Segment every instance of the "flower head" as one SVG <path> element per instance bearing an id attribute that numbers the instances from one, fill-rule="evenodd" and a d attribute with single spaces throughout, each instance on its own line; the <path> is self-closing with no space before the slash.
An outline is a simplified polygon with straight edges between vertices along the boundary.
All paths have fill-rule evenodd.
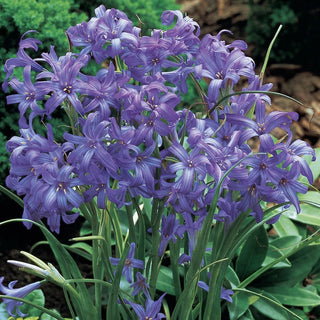
<path id="1" fill-rule="evenodd" d="M 161 238 L 158 252 L 160 257 L 164 252 L 170 240 L 174 242 L 176 241 L 176 237 L 179 236 L 181 239 L 184 232 L 183 228 L 184 227 L 179 224 L 179 220 L 177 219 L 176 218 L 174 214 L 171 214 L 167 216 L 169 217 L 162 216 L 161 231 L 160 229 L 161 234 Z"/>
<path id="2" fill-rule="evenodd" d="M 133 288 L 132 295 L 133 296 L 137 295 L 141 290 L 145 295 L 146 297 L 150 297 L 148 289 L 149 289 L 149 286 L 145 278 L 140 272 L 137 272 L 136 277 L 136 281 L 131 285 L 129 286 Z"/>
<path id="3" fill-rule="evenodd" d="M 3 284 L 4 277 L 0 277 L 0 291 L 5 295 L 13 297 L 22 298 L 23 298 L 30 293 L 39 288 L 40 288 L 40 283 L 39 281 L 32 283 L 20 288 L 14 288 L 14 287 L 17 282 L 18 281 L 11 281 L 8 286 L 9 287 L 5 287 Z M 10 299 L 11 298 L 4 298 L 3 301 L 6 305 L 6 309 L 9 314 L 14 317 L 17 313 L 20 317 L 24 317 L 28 315 L 22 313 L 19 308 L 23 303 L 23 302 Z"/>
<path id="4" fill-rule="evenodd" d="M 136 314 L 139 318 L 139 320 L 147 320 L 145 319 L 154 320 L 159 320 L 165 318 L 165 316 L 162 312 L 161 314 L 160 311 L 162 304 L 162 300 L 166 293 L 164 293 L 158 300 L 154 301 L 149 297 L 147 297 L 145 305 L 145 309 L 142 305 L 134 303 L 130 301 L 126 300 L 126 304 L 127 302 L 133 309 Z"/>
<path id="5" fill-rule="evenodd" d="M 6 78 L 2 85 L 3 90 L 7 93 L 8 85 L 8 79 L 12 76 L 13 72 L 16 67 L 24 67 L 30 65 L 33 70 L 39 72 L 44 69 L 40 64 L 33 59 L 26 53 L 25 49 L 31 48 L 35 51 L 39 50 L 38 49 L 38 45 L 42 42 L 33 38 L 28 38 L 24 39 L 25 35 L 36 32 L 35 30 L 31 30 L 24 33 L 21 37 L 19 44 L 19 49 L 16 58 L 11 58 L 7 60 L 4 66 L 4 70 L 6 74 Z"/>
<path id="6" fill-rule="evenodd" d="M 135 248 L 135 243 L 131 243 L 130 246 L 129 252 L 126 258 L 122 272 L 125 276 L 126 280 L 130 283 L 132 283 L 132 268 L 135 268 L 144 269 L 144 264 L 142 260 L 136 259 L 134 258 Z M 118 265 L 121 259 L 117 258 L 110 257 L 110 260 L 113 265 Z"/>

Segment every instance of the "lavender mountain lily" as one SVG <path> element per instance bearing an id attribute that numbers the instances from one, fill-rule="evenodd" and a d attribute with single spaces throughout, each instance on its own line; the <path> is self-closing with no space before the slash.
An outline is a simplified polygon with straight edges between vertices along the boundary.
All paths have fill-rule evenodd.
<path id="1" fill-rule="evenodd" d="M 13 137 L 6 143 L 12 165 L 6 185 L 24 199 L 23 221 L 27 228 L 37 225 L 44 233 L 55 255 L 65 281 L 64 287 L 72 315 L 82 319 L 101 319 L 101 311 L 105 310 L 107 319 L 162 319 L 171 315 L 171 319 L 209 319 L 212 311 L 220 320 L 222 303 L 232 303 L 235 286 L 225 275 L 233 256 L 244 240 L 241 236 L 254 230 L 256 223 L 275 223 L 280 216 L 282 205 L 293 205 L 300 212 L 298 193 L 306 193 L 309 187 L 298 180 L 302 174 L 311 185 L 314 179 L 304 155 L 311 155 L 315 161 L 315 152 L 307 143 L 299 140 L 293 141 L 290 125 L 299 118 L 296 112 L 268 112 L 270 84 L 262 84 L 255 70 L 255 62 L 245 55 L 246 43 L 237 39 L 228 45 L 223 39 L 225 29 L 217 35 L 206 35 L 200 39 L 200 25 L 178 11 L 166 11 L 161 15 L 165 30 L 153 30 L 150 36 L 141 36 L 139 28 L 134 26 L 125 13 L 115 9 L 107 9 L 102 5 L 95 10 L 96 17 L 70 28 L 66 32 L 72 46 L 65 56 L 58 57 L 53 46 L 37 58 L 33 58 L 40 42 L 26 34 L 22 36 L 17 57 L 8 60 L 5 66 L 6 78 L 2 88 L 8 92 L 7 104 L 18 104 L 20 115 L 20 137 Z M 91 230 L 90 234 L 72 240 L 87 242 L 78 248 L 60 244 L 51 233 L 59 234 L 61 221 L 72 224 L 79 215 L 84 217 Z M 54 138 L 50 118 L 65 110 L 71 122 L 66 128 L 62 141 Z M 87 258 L 92 265 L 94 279 L 84 279 L 68 249 Z M 0 292 L 21 297 L 40 286 L 36 283 L 20 289 L 6 288 L 1 283 Z M 188 86 L 195 84 L 200 98 L 186 105 L 182 98 L 188 95 Z M 46 123 L 47 138 L 37 133 L 34 124 L 35 117 Z M 10 315 L 19 303 L 5 298 Z M 278 140 L 272 135 L 275 128 L 282 129 L 283 139 Z M 89 63 L 101 68 L 94 74 L 87 73 Z M 235 88 L 241 79 L 248 84 L 238 93 Z M 249 139 L 257 139 L 258 153 L 252 150 Z M 14 76 L 16 68 L 23 68 L 23 80 Z M 92 298 L 85 283 L 93 290 Z M 52 233 L 45 229 L 45 221 Z M 102 308 L 106 298 L 108 306 Z"/>

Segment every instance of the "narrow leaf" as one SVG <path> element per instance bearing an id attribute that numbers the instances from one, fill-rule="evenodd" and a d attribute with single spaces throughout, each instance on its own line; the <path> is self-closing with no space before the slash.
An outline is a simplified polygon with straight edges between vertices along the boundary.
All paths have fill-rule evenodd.
<path id="1" fill-rule="evenodd" d="M 320 305 L 320 296 L 317 294 L 307 290 L 303 288 L 291 287 L 292 288 L 286 287 L 280 287 L 277 286 L 273 287 L 266 287 L 262 289 L 271 294 L 281 303 L 285 305 L 302 307 L 303 306 L 315 306 Z"/>

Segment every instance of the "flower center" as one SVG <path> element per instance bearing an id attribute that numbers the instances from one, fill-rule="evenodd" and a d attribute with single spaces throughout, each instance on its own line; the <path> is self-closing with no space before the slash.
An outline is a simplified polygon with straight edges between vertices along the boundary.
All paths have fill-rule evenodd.
<path id="1" fill-rule="evenodd" d="M 215 75 L 217 79 L 223 79 L 223 71 L 222 70 L 218 72 L 215 74 Z"/>
<path id="2" fill-rule="evenodd" d="M 285 186 L 287 184 L 288 180 L 286 178 L 282 178 L 280 181 L 280 185 L 281 184 Z"/>
<path id="3" fill-rule="evenodd" d="M 264 123 L 260 124 L 262 123 L 258 123 L 258 127 L 260 127 L 258 129 L 259 133 L 262 133 L 266 131 L 265 126 L 264 128 Z"/>
<path id="4" fill-rule="evenodd" d="M 65 86 L 63 90 L 65 93 L 70 94 L 72 89 L 72 87 L 73 86 L 69 85 L 68 84 L 66 81 Z"/>
<path id="5" fill-rule="evenodd" d="M 129 265 L 130 267 L 132 263 L 130 259 L 126 259 L 125 262 L 125 266 L 129 267 Z"/>
<path id="6" fill-rule="evenodd" d="M 159 63 L 159 59 L 157 57 L 153 59 L 152 60 L 153 64 L 155 65 Z"/>
<path id="7" fill-rule="evenodd" d="M 188 166 L 189 167 L 191 168 L 194 167 L 193 161 L 191 160 L 187 160 Z"/>
<path id="8" fill-rule="evenodd" d="M 29 100 L 34 100 L 35 98 L 35 92 L 25 92 L 26 98 L 24 99 Z"/>
<path id="9" fill-rule="evenodd" d="M 266 169 L 267 166 L 263 163 L 261 164 L 260 165 L 261 169 Z"/>
<path id="10" fill-rule="evenodd" d="M 66 193 L 66 190 L 63 183 L 61 182 L 59 182 L 57 187 L 56 190 L 57 193 L 60 189 L 61 190 L 65 193 Z"/>

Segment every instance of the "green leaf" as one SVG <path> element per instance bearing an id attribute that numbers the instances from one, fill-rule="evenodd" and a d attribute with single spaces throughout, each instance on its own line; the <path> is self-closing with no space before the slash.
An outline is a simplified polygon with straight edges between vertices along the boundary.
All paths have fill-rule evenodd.
<path id="1" fill-rule="evenodd" d="M 232 303 L 228 303 L 227 306 L 229 313 L 230 320 L 236 320 L 240 317 L 246 313 L 249 307 L 249 298 L 247 294 L 243 292 L 238 292 L 237 294 L 233 296 L 233 301 Z"/>
<path id="2" fill-rule="evenodd" d="M 235 269 L 238 276 L 241 280 L 245 278 L 257 270 L 262 264 L 265 259 L 267 253 L 268 247 L 268 239 L 267 234 L 263 226 L 253 232 L 249 237 L 242 248 L 238 258 L 236 262 L 236 267 Z"/>
<path id="3" fill-rule="evenodd" d="M 0 305 L 0 320 L 7 320 L 10 316 L 6 311 L 6 304 L 2 303 Z"/>
<path id="4" fill-rule="evenodd" d="M 158 290 L 162 291 L 163 292 L 167 292 L 168 294 L 175 295 L 175 289 L 173 279 L 173 275 L 171 269 L 168 268 L 164 266 L 161 266 L 159 272 L 156 286 Z"/>
<path id="5" fill-rule="evenodd" d="M 289 309 L 296 314 L 298 316 L 304 320 L 310 320 L 309 316 L 307 315 L 306 314 L 302 309 L 292 308 Z"/>
<path id="6" fill-rule="evenodd" d="M 42 314 L 40 319 L 43 320 L 55 320 L 55 318 L 45 313 Z M 58 314 L 59 316 L 59 312 L 54 309 L 52 311 Z M 66 318 L 63 319 L 67 320 L 71 320 L 72 319 Z M 25 320 L 27 320 L 26 318 Z"/>
<path id="7" fill-rule="evenodd" d="M 281 237 L 291 235 L 299 235 L 299 231 L 297 227 L 289 218 L 282 214 L 279 219 L 273 226 L 275 230 L 279 237 Z"/>
<path id="8" fill-rule="evenodd" d="M 83 242 L 80 242 L 73 244 L 70 246 L 66 246 L 66 248 L 70 251 L 75 253 L 81 256 L 90 261 L 92 260 L 93 249 L 91 248 L 93 247 L 88 244 Z"/>
<path id="9" fill-rule="evenodd" d="M 312 202 L 320 207 L 319 194 L 319 192 L 317 191 L 309 191 L 305 194 L 298 194 L 298 196 L 299 200 L 303 202 L 304 201 L 308 201 Z"/>
<path id="10" fill-rule="evenodd" d="M 283 254 L 278 248 L 274 246 L 269 244 L 268 251 L 265 259 L 262 264 L 262 266 L 266 266 L 267 265 L 273 261 L 283 256 Z M 273 266 L 273 268 L 290 267 L 291 265 L 290 261 L 287 259 L 285 259 Z"/>
<path id="11" fill-rule="evenodd" d="M 38 305 L 43 307 L 45 303 L 45 298 L 43 293 L 41 289 L 37 289 L 27 295 L 24 299 L 32 302 Z M 42 311 L 28 304 L 23 304 L 20 308 L 21 312 L 30 316 L 39 316 L 42 312 Z"/>
<path id="12" fill-rule="evenodd" d="M 276 269 L 268 270 L 257 279 L 256 278 L 256 282 L 259 283 L 259 286 L 270 286 L 273 284 L 278 287 L 289 287 L 295 285 L 295 284 L 304 280 L 317 262 L 320 256 L 320 245 L 310 245 L 303 248 L 292 255 L 289 259 L 292 265 L 290 269 L 286 268 L 280 268 Z"/>
<path id="13" fill-rule="evenodd" d="M 296 247 L 297 247 L 300 242 L 302 238 L 301 236 L 292 235 L 290 236 L 286 236 L 280 237 L 271 241 L 270 244 L 275 247 L 279 249 L 282 253 L 282 254 L 286 254 L 287 253 Z"/>
<path id="14" fill-rule="evenodd" d="M 4 193 L 7 196 L 14 201 L 23 208 L 24 206 L 23 200 L 18 196 L 12 192 L 8 189 L 6 188 L 1 185 L 0 186 L 0 192 Z"/>
<path id="15" fill-rule="evenodd" d="M 107 318 L 110 319 L 120 319 L 120 316 L 118 310 L 118 302 L 117 304 L 120 286 L 121 276 L 122 276 L 122 272 L 129 250 L 129 246 L 126 246 L 123 251 L 116 269 L 116 271 L 114 279 L 112 283 L 111 293 L 109 298 L 107 312 Z"/>
<path id="16" fill-rule="evenodd" d="M 266 316 L 271 319 L 276 320 L 288 320 L 288 316 L 287 312 L 273 302 L 270 301 L 262 298 L 259 298 L 252 306 L 257 309 L 260 313 Z M 265 294 L 264 295 L 273 300 L 276 301 L 276 300 L 272 295 L 263 293 Z"/>
<path id="17" fill-rule="evenodd" d="M 148 198 L 144 198 L 142 199 L 143 203 L 143 211 L 146 215 L 148 218 L 149 224 L 151 220 L 151 213 L 152 209 L 151 198 L 150 199 Z"/>
<path id="18" fill-rule="evenodd" d="M 89 222 L 86 220 L 82 225 L 80 229 L 80 236 L 84 236 L 91 235 L 92 233 L 92 228 Z"/>
<path id="19" fill-rule="evenodd" d="M 253 297 L 258 298 L 253 300 L 253 308 L 257 310 L 259 313 L 268 317 L 268 319 L 281 320 L 287 320 L 289 316 L 290 318 L 294 317 L 296 319 L 303 320 L 291 310 L 287 308 L 277 301 L 277 300 L 274 296 L 267 292 L 257 288 L 252 289 L 254 290 L 242 289 L 234 289 L 235 291 L 239 291 L 246 292 L 250 297 L 250 301 Z"/>
<path id="20" fill-rule="evenodd" d="M 247 310 L 245 314 L 238 319 L 240 320 L 255 320 L 250 310 Z"/>
<path id="21" fill-rule="evenodd" d="M 274 286 L 276 287 L 266 287 L 262 289 L 266 291 L 271 294 L 281 303 L 285 305 L 294 306 L 315 306 L 320 305 L 320 296 L 317 294 L 308 290 L 302 288 L 292 287 L 291 288 L 287 287 L 280 287 Z"/>
<path id="22" fill-rule="evenodd" d="M 231 285 L 236 286 L 238 286 L 240 283 L 240 281 L 236 273 L 233 268 L 229 265 L 227 270 L 226 271 L 225 278 L 229 281 Z"/>
<path id="23" fill-rule="evenodd" d="M 320 219 L 319 208 L 315 206 L 307 204 L 302 203 L 300 206 L 301 207 L 301 211 L 298 215 L 294 206 L 292 206 L 282 214 L 293 220 L 302 223 L 315 226 L 320 226 Z"/>

